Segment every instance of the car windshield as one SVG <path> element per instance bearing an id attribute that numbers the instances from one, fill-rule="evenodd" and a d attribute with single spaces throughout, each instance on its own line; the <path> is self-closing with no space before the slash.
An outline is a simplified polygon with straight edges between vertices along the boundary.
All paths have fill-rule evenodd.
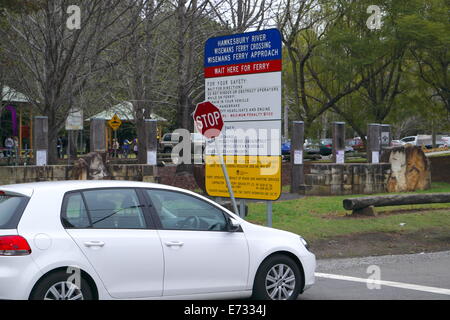
<path id="1" fill-rule="evenodd" d="M 23 197 L 6 195 L 0 193 L 0 229 L 13 229 L 17 228 L 18 220 L 20 219 L 19 215 L 23 212 L 24 206 L 28 198 Z"/>

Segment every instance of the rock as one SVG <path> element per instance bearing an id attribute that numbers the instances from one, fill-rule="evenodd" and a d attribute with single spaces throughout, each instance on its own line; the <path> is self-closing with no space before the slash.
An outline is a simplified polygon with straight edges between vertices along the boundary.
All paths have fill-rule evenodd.
<path id="1" fill-rule="evenodd" d="M 386 187 L 388 192 L 408 192 L 420 190 L 428 190 L 431 186 L 431 172 L 430 163 L 428 159 L 421 148 L 419 147 L 407 145 L 406 147 L 399 147 L 391 149 L 385 156 L 391 164 L 391 172 L 388 179 Z"/>
<path id="2" fill-rule="evenodd" d="M 105 156 L 99 153 L 93 152 L 88 154 L 84 157 L 77 160 L 74 165 L 73 176 L 73 180 L 105 180 L 111 178 L 111 175 L 108 170 L 105 164 Z"/>

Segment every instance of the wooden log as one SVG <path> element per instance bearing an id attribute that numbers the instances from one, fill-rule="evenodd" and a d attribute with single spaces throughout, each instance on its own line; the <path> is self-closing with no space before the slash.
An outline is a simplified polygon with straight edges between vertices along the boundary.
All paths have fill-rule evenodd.
<path id="1" fill-rule="evenodd" d="M 346 210 L 357 210 L 372 206 L 374 207 L 393 206 L 419 204 L 444 203 L 450 203 L 450 193 L 433 193 L 429 194 L 421 194 L 399 195 L 376 196 L 372 196 L 356 198 L 349 198 L 343 200 L 343 205 Z"/>

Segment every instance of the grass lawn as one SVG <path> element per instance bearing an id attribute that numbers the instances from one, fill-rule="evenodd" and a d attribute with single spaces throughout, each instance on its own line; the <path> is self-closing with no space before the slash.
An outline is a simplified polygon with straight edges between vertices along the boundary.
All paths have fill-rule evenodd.
<path id="1" fill-rule="evenodd" d="M 376 208 L 380 215 L 376 217 L 353 217 L 348 215 L 352 212 L 344 209 L 342 203 L 343 199 L 358 196 L 307 197 L 300 199 L 285 201 L 278 201 L 273 203 L 273 227 L 303 235 L 307 239 L 314 240 L 346 235 L 383 232 L 416 232 L 421 230 L 438 229 L 450 233 L 450 204 L 414 205 Z M 248 203 L 249 209 L 248 221 L 262 225 L 266 225 L 266 203 L 254 203 Z M 434 183 L 431 190 L 424 191 L 421 193 L 450 192 L 450 183 Z M 289 189 L 283 187 L 284 191 Z"/>

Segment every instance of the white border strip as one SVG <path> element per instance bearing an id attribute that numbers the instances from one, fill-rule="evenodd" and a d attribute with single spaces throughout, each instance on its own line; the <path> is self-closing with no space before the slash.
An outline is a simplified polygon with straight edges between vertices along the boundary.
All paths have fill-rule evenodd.
<path id="1" fill-rule="evenodd" d="M 339 275 L 320 273 L 315 273 L 316 278 L 317 277 L 338 280 L 350 281 L 364 283 L 373 285 L 378 284 L 384 286 L 395 287 L 397 288 L 413 290 L 437 294 L 450 295 L 450 289 L 441 288 L 424 286 L 397 282 L 371 279 L 367 279 L 354 277 Z"/>

